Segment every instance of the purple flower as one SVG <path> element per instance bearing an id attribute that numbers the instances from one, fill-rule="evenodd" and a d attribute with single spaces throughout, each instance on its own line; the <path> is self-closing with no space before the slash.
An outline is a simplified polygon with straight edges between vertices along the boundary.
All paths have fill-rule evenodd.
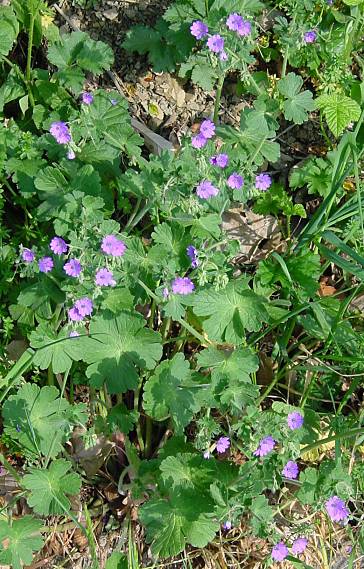
<path id="1" fill-rule="evenodd" d="M 74 331 L 70 331 L 69 336 L 70 338 L 79 337 L 80 335 L 77 331 L 73 330 Z"/>
<path id="2" fill-rule="evenodd" d="M 220 61 L 227 61 L 228 59 L 228 55 L 224 50 L 220 52 L 219 57 Z"/>
<path id="3" fill-rule="evenodd" d="M 227 531 L 229 531 L 232 527 L 232 522 L 229 520 L 228 520 L 223 523 L 223 529 Z"/>
<path id="4" fill-rule="evenodd" d="M 211 120 L 207 119 L 203 121 L 202 122 L 200 126 L 200 133 L 204 138 L 208 139 L 212 138 L 215 134 L 215 125 Z"/>
<path id="5" fill-rule="evenodd" d="M 193 36 L 197 39 L 199 40 L 206 36 L 208 33 L 208 29 L 207 25 L 203 22 L 199 20 L 195 20 L 190 27 L 190 31 Z"/>
<path id="6" fill-rule="evenodd" d="M 219 438 L 216 444 L 216 451 L 220 454 L 225 452 L 229 449 L 230 445 L 230 441 L 229 437 L 225 437 L 225 436 Z"/>
<path id="7" fill-rule="evenodd" d="M 273 450 L 276 443 L 276 442 L 270 435 L 261 439 L 259 445 L 257 449 L 253 454 L 256 456 L 258 456 L 262 457 L 268 454 Z"/>
<path id="8" fill-rule="evenodd" d="M 71 160 L 75 159 L 76 156 L 74 151 L 71 148 L 69 151 L 68 149 L 67 155 L 67 159 Z"/>
<path id="9" fill-rule="evenodd" d="M 251 24 L 249 21 L 245 21 L 240 15 L 236 13 L 231 13 L 228 18 L 226 24 L 229 29 L 236 32 L 241 36 L 248 36 L 251 32 Z"/>
<path id="10" fill-rule="evenodd" d="M 51 124 L 50 128 L 50 132 L 51 134 L 59 144 L 67 144 L 71 141 L 71 137 L 68 126 L 64 122 L 60 121 L 56 121 Z"/>
<path id="11" fill-rule="evenodd" d="M 83 317 L 77 308 L 75 306 L 70 309 L 69 308 L 68 315 L 70 320 L 73 321 L 80 321 L 84 318 Z"/>
<path id="12" fill-rule="evenodd" d="M 50 248 L 54 254 L 60 255 L 67 252 L 68 246 L 64 240 L 59 237 L 55 237 L 51 240 L 50 244 Z"/>
<path id="13" fill-rule="evenodd" d="M 35 258 L 35 254 L 31 249 L 25 248 L 22 251 L 22 259 L 25 263 L 29 263 L 33 262 Z"/>
<path id="14" fill-rule="evenodd" d="M 349 515 L 349 512 L 345 505 L 345 502 L 337 496 L 333 496 L 325 502 L 325 506 L 329 516 L 332 521 L 339 522 L 346 519 Z"/>
<path id="15" fill-rule="evenodd" d="M 87 297 L 83 297 L 75 302 L 74 307 L 79 313 L 82 317 L 86 316 L 91 314 L 93 310 L 93 303 L 91 299 Z"/>
<path id="16" fill-rule="evenodd" d="M 163 288 L 162 294 L 164 299 L 167 299 L 169 296 L 169 291 L 167 287 Z"/>
<path id="17" fill-rule="evenodd" d="M 207 138 L 205 138 L 200 132 L 199 134 L 193 137 L 192 136 L 191 142 L 192 146 L 197 149 L 200 149 L 204 147 L 207 143 Z"/>
<path id="18" fill-rule="evenodd" d="M 304 417 L 298 412 L 293 412 L 287 415 L 287 422 L 288 426 L 291 430 L 295 430 L 301 428 L 304 422 Z"/>
<path id="19" fill-rule="evenodd" d="M 224 40 L 220 35 L 216 34 L 208 38 L 207 45 L 210 50 L 211 51 L 215 53 L 223 52 L 224 48 Z"/>
<path id="20" fill-rule="evenodd" d="M 291 550 L 294 555 L 298 555 L 303 553 L 304 552 L 306 548 L 308 543 L 308 539 L 303 537 L 299 537 L 293 541 Z"/>
<path id="21" fill-rule="evenodd" d="M 16 430 L 17 432 L 21 432 L 21 426 L 20 428 L 19 424 L 16 425 Z"/>
<path id="22" fill-rule="evenodd" d="M 271 555 L 273 560 L 281 562 L 289 555 L 289 552 L 287 546 L 282 542 L 280 542 L 273 547 Z"/>
<path id="23" fill-rule="evenodd" d="M 255 187 L 260 190 L 265 191 L 271 186 L 272 182 L 272 180 L 270 176 L 266 173 L 262 173 L 258 175 L 257 174 L 255 181 Z"/>
<path id="24" fill-rule="evenodd" d="M 317 35 L 316 31 L 312 30 L 309 31 L 305 33 L 303 38 L 305 43 L 307 44 L 312 43 L 314 43 L 317 38 Z"/>
<path id="25" fill-rule="evenodd" d="M 213 185 L 209 180 L 204 180 L 197 186 L 196 190 L 196 194 L 202 199 L 207 199 L 215 196 L 219 193 L 219 189 L 214 186 Z"/>
<path id="26" fill-rule="evenodd" d="M 198 258 L 197 256 L 197 252 L 196 248 L 192 245 L 189 245 L 186 250 L 188 256 L 191 260 L 191 264 L 192 268 L 197 268 L 199 264 Z"/>
<path id="27" fill-rule="evenodd" d="M 235 189 L 240 189 L 242 188 L 244 184 L 244 180 L 242 176 L 235 172 L 229 176 L 227 180 L 227 184 L 230 188 Z"/>
<path id="28" fill-rule="evenodd" d="M 116 106 L 118 103 L 119 102 L 115 99 L 114 98 L 110 99 L 110 102 L 112 106 Z"/>
<path id="29" fill-rule="evenodd" d="M 78 277 L 82 271 L 82 267 L 80 262 L 76 259 L 70 259 L 64 266 L 63 268 L 67 275 L 73 277 Z"/>
<path id="30" fill-rule="evenodd" d="M 225 168 L 229 163 L 229 158 L 227 154 L 222 153 L 211 157 L 210 160 L 210 164 L 217 166 L 221 168 Z"/>
<path id="31" fill-rule="evenodd" d="M 96 285 L 101 286 L 115 286 L 116 282 L 113 278 L 113 272 L 105 268 L 100 268 L 96 273 L 96 277 L 95 279 Z"/>
<path id="32" fill-rule="evenodd" d="M 101 246 L 101 250 L 107 254 L 112 255 L 110 256 L 116 257 L 123 256 L 126 250 L 126 246 L 125 243 L 114 235 L 108 235 L 103 238 Z"/>
<path id="33" fill-rule="evenodd" d="M 54 265 L 53 260 L 51 257 L 46 256 L 40 259 L 39 259 L 38 263 L 39 271 L 43 273 L 47 273 L 51 271 L 53 269 Z"/>
<path id="34" fill-rule="evenodd" d="M 299 472 L 299 468 L 296 462 L 292 461 L 288 461 L 284 468 L 283 467 L 282 474 L 283 476 L 289 479 L 296 479 L 298 476 Z"/>
<path id="35" fill-rule="evenodd" d="M 176 277 L 172 283 L 172 291 L 174 294 L 187 295 L 193 292 L 193 291 L 195 287 L 193 282 L 187 277 Z"/>
<path id="36" fill-rule="evenodd" d="M 92 94 L 88 92 L 84 92 L 81 97 L 82 101 L 83 104 L 87 105 L 91 105 L 93 102 L 94 98 Z"/>

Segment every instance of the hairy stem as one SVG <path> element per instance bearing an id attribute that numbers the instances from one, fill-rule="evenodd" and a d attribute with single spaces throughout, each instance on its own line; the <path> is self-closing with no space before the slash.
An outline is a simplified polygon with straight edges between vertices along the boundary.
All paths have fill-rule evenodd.
<path id="1" fill-rule="evenodd" d="M 225 76 L 224 72 L 219 78 L 216 91 L 216 96 L 214 110 L 213 120 L 216 125 L 218 121 L 218 116 L 220 107 L 221 95 L 223 87 Z"/>

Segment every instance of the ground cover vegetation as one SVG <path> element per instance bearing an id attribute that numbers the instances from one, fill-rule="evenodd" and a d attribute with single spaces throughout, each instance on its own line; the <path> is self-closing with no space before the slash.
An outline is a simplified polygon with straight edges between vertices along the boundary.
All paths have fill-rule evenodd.
<path id="1" fill-rule="evenodd" d="M 312 567 L 307 556 L 312 549 L 324 568 L 330 567 L 337 529 L 347 548 L 348 568 L 364 553 L 364 412 L 363 405 L 364 351 L 363 320 L 364 238 L 362 161 L 364 148 L 363 67 L 364 2 L 360 0 L 280 0 L 175 0 L 154 27 L 131 28 L 123 48 L 146 55 L 155 72 L 168 71 L 211 92 L 216 103 L 213 116 L 200 116 L 177 150 L 150 156 L 132 125 L 126 101 L 116 89 L 87 87 L 114 65 L 112 48 L 83 32 L 59 33 L 52 6 L 40 0 L 12 0 L 0 9 L 1 359 L 0 398 L 1 402 L 0 481 L 13 480 L 15 490 L 4 500 L 0 515 L 0 563 L 19 569 L 42 557 L 49 530 L 63 519 L 87 539 L 89 567 L 100 567 L 100 555 L 87 496 L 112 484 L 124 506 L 117 527 L 127 529 L 126 543 L 110 554 L 106 567 L 150 567 L 216 542 L 228 544 L 235 530 L 269 545 L 255 567 Z M 261 255 L 242 260 L 242 235 L 231 234 L 225 220 L 237 207 L 276 224 L 279 238 Z M 286 177 L 280 170 L 282 135 L 295 125 L 314 124 L 321 151 L 297 163 Z M 247 104 L 236 127 L 219 121 L 221 95 L 228 80 Z M 311 538 L 324 523 L 328 530 L 319 544 Z M 136 530 L 143 535 L 145 557 L 136 543 Z"/>

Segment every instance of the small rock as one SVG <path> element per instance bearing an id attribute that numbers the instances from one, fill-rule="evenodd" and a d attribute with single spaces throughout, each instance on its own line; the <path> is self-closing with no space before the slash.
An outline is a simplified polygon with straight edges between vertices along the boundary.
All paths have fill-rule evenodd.
<path id="1" fill-rule="evenodd" d="M 118 17 L 118 10 L 115 8 L 111 8 L 104 11 L 103 14 L 104 17 L 111 21 L 116 20 Z"/>

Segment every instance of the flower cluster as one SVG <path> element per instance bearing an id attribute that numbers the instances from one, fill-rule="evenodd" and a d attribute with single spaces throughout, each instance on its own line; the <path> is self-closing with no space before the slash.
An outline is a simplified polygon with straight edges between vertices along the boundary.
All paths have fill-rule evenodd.
<path id="1" fill-rule="evenodd" d="M 272 550 L 271 555 L 273 560 L 279 562 L 284 561 L 287 557 L 289 555 L 289 551 L 287 545 L 281 541 L 274 546 Z M 293 541 L 291 548 L 292 554 L 297 555 L 302 554 L 305 550 L 308 543 L 308 539 L 303 537 L 299 537 Z"/>
<path id="2" fill-rule="evenodd" d="M 215 134 L 215 124 L 211 120 L 207 119 L 201 123 L 198 134 L 192 138 L 191 142 L 193 147 L 199 149 L 203 148 L 207 144 L 208 140 L 212 138 Z"/>
<path id="3" fill-rule="evenodd" d="M 209 35 L 209 30 L 207 25 L 202 20 L 195 20 L 190 27 L 190 32 L 198 41 L 208 37 L 206 44 L 208 49 L 213 53 L 219 56 L 220 61 L 226 61 L 228 58 L 228 54 L 225 48 L 225 39 L 219 34 L 215 34 Z M 231 13 L 226 20 L 226 26 L 228 30 L 236 32 L 241 37 L 245 37 L 250 35 L 252 31 L 252 25 L 248 20 L 244 20 L 240 14 L 236 13 Z"/>
<path id="4" fill-rule="evenodd" d="M 93 310 L 93 304 L 92 300 L 88 297 L 83 297 L 75 302 L 72 308 L 69 309 L 68 314 L 71 321 L 81 321 L 85 317 L 91 315 Z"/>

